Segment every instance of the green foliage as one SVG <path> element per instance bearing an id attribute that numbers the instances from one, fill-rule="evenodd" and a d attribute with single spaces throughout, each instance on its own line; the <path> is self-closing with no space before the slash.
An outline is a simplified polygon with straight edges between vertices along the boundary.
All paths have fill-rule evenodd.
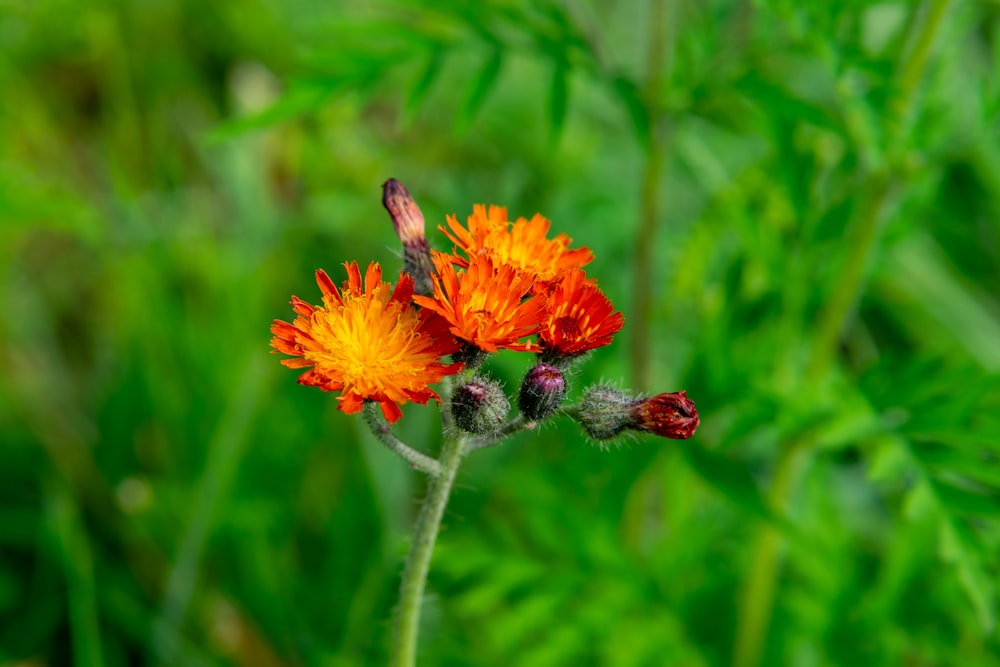
<path id="1" fill-rule="evenodd" d="M 996 624 L 1000 529 L 1000 91 L 1000 13 L 988 2 L 665 2 L 663 30 L 655 31 L 658 2 L 321 3 L 45 2 L 4 4 L 0 26 L 0 410 L 0 664 L 375 665 L 384 663 L 401 559 L 422 481 L 320 392 L 301 387 L 268 351 L 270 320 L 290 317 L 289 295 L 316 301 L 313 269 L 322 266 L 340 281 L 342 261 L 378 259 L 390 274 L 401 262 L 378 188 L 388 176 L 404 181 L 424 210 L 433 244 L 447 246 L 435 225 L 479 202 L 507 205 L 514 216 L 541 212 L 598 257 L 588 270 L 627 317 L 624 333 L 568 378 L 571 400 L 591 383 L 639 376 L 626 360 L 637 340 L 652 343 L 647 372 L 655 391 L 687 390 L 703 416 L 698 435 L 684 444 L 641 438 L 602 452 L 565 421 L 468 457 L 434 557 L 420 652 L 423 665 L 1000 665 Z M 436 409 L 408 405 L 395 433 L 428 453 L 436 451 Z M 511 353 L 488 361 L 492 376 L 516 388 L 532 360 Z M 654 178 L 655 234 L 638 239 L 641 180 Z M 639 244 L 651 248 L 649 285 L 634 284 Z M 631 326 L 646 291 L 652 316 L 648 331 Z"/>

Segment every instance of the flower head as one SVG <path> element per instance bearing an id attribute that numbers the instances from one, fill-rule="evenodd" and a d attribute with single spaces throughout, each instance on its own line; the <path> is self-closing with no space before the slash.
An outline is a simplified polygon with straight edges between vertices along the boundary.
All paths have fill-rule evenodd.
<path id="1" fill-rule="evenodd" d="M 614 311 L 613 305 L 593 281 L 588 281 L 584 272 L 578 269 L 571 272 L 555 287 L 548 300 L 549 311 L 540 336 L 543 348 L 558 357 L 576 356 L 590 350 L 610 344 L 614 334 L 622 329 L 624 322 L 623 314 Z"/>
<path id="2" fill-rule="evenodd" d="M 383 279 L 379 265 L 373 262 L 368 266 L 363 285 L 358 264 L 353 262 L 345 265 L 348 277 L 339 291 L 323 269 L 316 272 L 317 282 L 323 294 L 323 306 L 313 306 L 293 296 L 291 305 L 298 316 L 292 324 L 276 319 L 270 330 L 274 335 L 271 345 L 275 350 L 296 357 L 282 360 L 282 364 L 290 368 L 310 368 L 298 378 L 300 384 L 318 387 L 325 391 L 341 391 L 338 408 L 346 413 L 360 412 L 365 400 L 378 401 L 388 422 L 395 423 L 403 414 L 398 406 L 408 401 L 423 403 L 439 395 L 427 386 L 461 370 L 461 364 L 439 363 L 439 358 L 458 350 L 458 344 L 448 332 L 448 324 L 431 310 L 418 310 L 411 305 L 413 278 L 402 273 L 394 291 Z"/>
<path id="3" fill-rule="evenodd" d="M 643 400 L 634 405 L 632 409 L 634 428 L 672 439 L 687 439 L 693 435 L 700 422 L 695 403 L 687 397 L 685 391 L 671 393 L 662 393 Z"/>
<path id="4" fill-rule="evenodd" d="M 530 293 L 533 282 L 530 277 L 519 273 L 509 265 L 496 262 L 488 255 L 473 255 L 464 271 L 459 271 L 452 263 L 452 257 L 441 253 L 433 253 L 437 274 L 433 276 L 434 298 L 415 296 L 414 302 L 444 317 L 450 325 L 450 330 L 455 336 L 484 351 L 494 352 L 502 348 L 523 351 L 538 351 L 538 345 L 518 340 L 537 332 L 545 314 L 545 300 L 541 297 L 523 298 Z"/>
<path id="5" fill-rule="evenodd" d="M 473 208 L 473 213 L 467 219 L 467 227 L 462 227 L 454 214 L 446 216 L 450 230 L 439 224 L 439 228 L 461 250 L 470 257 L 486 251 L 486 239 L 494 232 L 508 230 L 509 224 L 506 208 L 494 205 L 487 206 L 477 203 Z M 460 258 L 455 258 L 460 266 L 467 267 L 467 260 Z"/>
<path id="6" fill-rule="evenodd" d="M 507 222 L 507 212 L 504 207 L 475 205 L 467 221 L 467 228 L 463 228 L 454 216 L 447 216 L 449 228 L 439 227 L 470 259 L 477 254 L 489 254 L 499 262 L 513 266 L 518 272 L 530 275 L 536 280 L 536 291 L 542 291 L 567 272 L 585 265 L 594 259 L 594 254 L 587 248 L 569 249 L 571 238 L 562 232 L 552 239 L 546 238 L 552 222 L 536 213 L 530 221 L 522 217 L 512 223 Z M 457 255 L 452 259 L 457 266 L 466 267 L 469 261 Z"/>

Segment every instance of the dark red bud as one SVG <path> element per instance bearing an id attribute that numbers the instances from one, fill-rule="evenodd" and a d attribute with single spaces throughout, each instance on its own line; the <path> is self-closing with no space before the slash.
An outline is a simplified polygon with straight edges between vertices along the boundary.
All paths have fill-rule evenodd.
<path id="1" fill-rule="evenodd" d="M 632 407 L 633 428 L 673 439 L 687 439 L 693 435 L 699 424 L 699 416 L 694 402 L 687 397 L 685 392 L 663 393 L 643 400 Z"/>
<path id="2" fill-rule="evenodd" d="M 429 245 L 425 235 L 425 222 L 424 217 L 418 206 L 406 188 L 398 180 L 390 178 L 383 185 L 383 205 L 390 214 L 394 230 L 404 247 L 404 271 L 414 278 L 416 293 L 426 296 L 432 295 L 433 290 L 430 276 L 433 270 Z"/>
<path id="3" fill-rule="evenodd" d="M 425 241 L 425 223 L 423 215 L 416 203 L 406 188 L 398 180 L 391 178 L 383 184 L 383 204 L 391 216 L 394 230 L 404 246 L 409 245 L 416 241 Z"/>
<path id="4" fill-rule="evenodd" d="M 522 413 L 529 419 L 535 421 L 543 419 L 555 413 L 562 403 L 566 395 L 566 383 L 562 372 L 554 366 L 540 362 L 532 368 L 524 378 L 518 398 L 518 405 Z"/>

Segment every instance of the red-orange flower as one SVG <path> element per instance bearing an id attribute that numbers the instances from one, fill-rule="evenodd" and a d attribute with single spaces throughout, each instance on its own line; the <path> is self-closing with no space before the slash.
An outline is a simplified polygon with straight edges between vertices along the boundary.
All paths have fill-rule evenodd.
<path id="1" fill-rule="evenodd" d="M 594 282 L 587 280 L 584 271 L 577 269 L 568 274 L 555 288 L 548 299 L 549 314 L 542 328 L 540 338 L 544 348 L 560 356 L 573 356 L 611 343 L 614 334 L 622 329 L 624 322 L 623 314 L 614 311 L 613 305 Z"/>
<path id="2" fill-rule="evenodd" d="M 519 339 L 537 333 L 545 315 L 545 303 L 542 297 L 523 298 L 530 292 L 533 282 L 531 277 L 517 272 L 512 266 L 496 262 L 491 256 L 484 254 L 472 256 L 465 271 L 457 270 L 450 255 L 434 252 L 434 258 L 437 274 L 433 276 L 434 298 L 415 296 L 414 301 L 425 308 L 440 314 L 447 320 L 454 335 L 484 351 L 495 352 L 501 348 L 522 351 L 539 351 L 538 345 L 530 342 L 520 343 Z"/>
<path id="3" fill-rule="evenodd" d="M 461 226 L 455 215 L 445 216 L 451 231 L 439 224 L 439 229 L 462 250 L 470 257 L 486 250 L 485 242 L 492 232 L 500 230 L 507 230 L 510 224 L 508 220 L 506 208 L 494 205 L 490 205 L 488 209 L 484 204 L 474 204 L 473 213 L 467 219 L 467 228 Z M 460 258 L 460 265 L 464 267 L 468 265 L 467 261 Z"/>
<path id="4" fill-rule="evenodd" d="M 594 254 L 587 248 L 569 249 L 571 238 L 562 232 L 552 239 L 546 238 L 552 222 L 536 213 L 530 221 L 522 217 L 512 223 L 507 222 L 507 212 L 505 208 L 492 206 L 487 210 L 484 205 L 475 205 L 467 221 L 467 229 L 461 226 L 454 215 L 446 217 L 450 229 L 438 226 L 470 259 L 477 254 L 490 254 L 500 263 L 511 265 L 520 272 L 532 276 L 536 282 L 536 287 L 550 287 L 552 282 L 571 270 L 580 268 L 593 260 Z M 457 255 L 451 260 L 460 267 L 467 267 L 469 261 Z"/>
<path id="5" fill-rule="evenodd" d="M 440 357 L 458 351 L 459 345 L 448 332 L 448 323 L 430 310 L 418 310 L 412 306 L 413 278 L 403 273 L 393 292 L 389 283 L 383 282 L 380 266 L 373 262 L 368 266 L 363 287 L 358 264 L 353 262 L 345 265 L 349 277 L 339 291 L 323 269 L 316 272 L 317 282 L 323 294 L 323 306 L 313 306 L 293 296 L 290 304 L 298 316 L 292 324 L 276 319 L 270 330 L 275 335 L 270 344 L 277 351 L 297 357 L 281 361 L 288 368 L 311 368 L 299 377 L 299 383 L 318 387 L 325 391 L 341 391 L 338 408 L 346 413 L 360 412 L 365 400 L 378 401 L 388 422 L 395 423 L 403 414 L 398 406 L 408 401 L 423 403 L 440 396 L 427 386 L 461 370 L 462 364 L 439 363 Z"/>

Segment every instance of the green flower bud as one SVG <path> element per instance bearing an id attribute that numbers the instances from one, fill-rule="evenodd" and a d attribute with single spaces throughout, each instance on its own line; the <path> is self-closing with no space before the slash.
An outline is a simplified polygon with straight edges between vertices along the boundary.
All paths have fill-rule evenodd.
<path id="1" fill-rule="evenodd" d="M 627 429 L 635 426 L 633 408 L 636 402 L 630 395 L 609 385 L 595 385 L 588 388 L 580 402 L 577 417 L 578 421 L 589 436 L 597 440 L 605 440 L 613 438 Z"/>
<path id="2" fill-rule="evenodd" d="M 451 400 L 451 411 L 455 424 L 464 431 L 479 435 L 487 435 L 497 432 L 504 424 L 511 406 L 499 384 L 491 380 L 480 378 L 474 378 L 467 383 L 456 388 Z"/>

